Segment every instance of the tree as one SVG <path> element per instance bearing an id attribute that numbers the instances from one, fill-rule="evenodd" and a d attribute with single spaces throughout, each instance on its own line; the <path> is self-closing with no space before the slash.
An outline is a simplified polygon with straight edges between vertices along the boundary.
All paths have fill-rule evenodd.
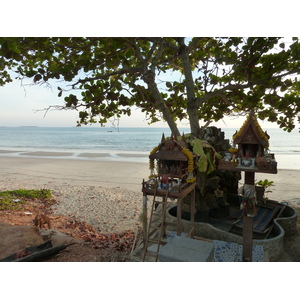
<path id="1" fill-rule="evenodd" d="M 251 108 L 257 113 L 259 118 L 278 123 L 284 130 L 291 131 L 295 126 L 296 117 L 300 123 L 299 108 L 300 84 L 296 77 L 300 72 L 300 47 L 298 38 L 294 38 L 289 47 L 279 38 L 244 38 L 240 37 L 228 38 L 181 38 L 167 38 L 149 37 L 143 38 L 127 37 L 85 38 L 81 37 L 71 38 L 0 38 L 0 84 L 4 84 L 12 80 L 9 71 L 16 71 L 19 79 L 31 77 L 35 85 L 58 81 L 58 97 L 65 95 L 65 109 L 79 109 L 79 123 L 85 124 L 99 121 L 103 126 L 112 116 L 130 115 L 131 109 L 134 105 L 142 109 L 151 124 L 162 118 L 167 122 L 173 134 L 180 136 L 176 122 L 188 118 L 191 132 L 196 137 L 203 138 L 200 123 L 200 119 L 207 126 L 212 121 L 217 121 L 227 115 L 248 113 Z"/>
<path id="2" fill-rule="evenodd" d="M 19 73 L 19 79 L 30 76 L 35 84 L 49 83 L 51 80 L 64 81 L 58 88 L 58 96 L 65 94 L 65 108 L 79 110 L 80 123 L 99 122 L 104 125 L 110 117 L 125 114 L 130 115 L 130 108 L 134 105 L 141 108 L 146 114 L 150 122 L 155 122 L 161 118 L 165 119 L 173 133 L 179 135 L 175 121 L 189 118 L 191 130 L 197 137 L 200 133 L 199 119 L 207 123 L 219 120 L 226 115 L 245 113 L 251 109 L 257 111 L 259 117 L 277 123 L 284 129 L 290 131 L 295 127 L 294 121 L 297 116 L 299 122 L 299 99 L 300 85 L 295 76 L 300 72 L 300 48 L 298 39 L 294 39 L 292 44 L 288 47 L 278 38 L 128 38 L 0 38 L 0 85 L 11 80 L 9 70 Z M 81 90 L 81 96 L 74 91 Z"/>

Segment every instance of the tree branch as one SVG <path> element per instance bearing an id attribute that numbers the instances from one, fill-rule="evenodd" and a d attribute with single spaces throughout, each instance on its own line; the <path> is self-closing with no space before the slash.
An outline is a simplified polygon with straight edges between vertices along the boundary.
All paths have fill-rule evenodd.
<path id="1" fill-rule="evenodd" d="M 71 86 L 73 87 L 80 83 L 83 83 L 95 80 L 107 79 L 108 78 L 111 76 L 117 75 L 128 74 L 143 73 L 143 68 L 139 67 L 134 67 L 130 68 L 127 68 L 121 69 L 117 71 L 104 74 L 100 76 L 90 77 L 84 79 L 80 79 L 75 83 L 72 85 Z"/>
<path id="2" fill-rule="evenodd" d="M 249 82 L 246 84 L 229 84 L 220 89 L 216 91 L 207 93 L 203 97 L 194 99 L 196 100 L 195 105 L 199 108 L 202 104 L 208 100 L 217 96 L 225 95 L 223 93 L 227 91 L 237 90 L 249 88 L 253 86 L 266 83 L 274 79 L 282 78 L 286 76 L 291 75 L 295 73 L 295 71 L 299 71 L 299 67 L 298 67 L 291 70 L 286 72 L 286 73 L 271 77 L 272 78 L 267 78 L 254 82 Z"/>

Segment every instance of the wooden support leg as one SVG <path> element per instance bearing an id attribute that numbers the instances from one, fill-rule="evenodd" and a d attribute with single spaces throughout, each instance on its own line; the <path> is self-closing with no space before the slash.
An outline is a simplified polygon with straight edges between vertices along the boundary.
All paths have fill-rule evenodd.
<path id="1" fill-rule="evenodd" d="M 242 258 L 243 262 L 252 262 L 252 255 L 253 235 L 253 217 L 244 216 L 243 219 L 243 256 Z"/>
<path id="2" fill-rule="evenodd" d="M 254 178 L 255 174 L 254 172 L 245 172 L 245 184 L 254 185 L 255 177 Z"/>
<path id="3" fill-rule="evenodd" d="M 142 217 L 143 233 L 143 243 L 144 247 L 146 246 L 147 234 L 147 199 L 148 201 L 147 196 L 146 194 L 143 194 L 143 202 Z"/>
<path id="4" fill-rule="evenodd" d="M 191 223 L 192 231 L 191 235 L 192 239 L 194 237 L 194 233 L 195 219 L 195 189 L 193 189 L 191 197 L 191 221 L 190 219 Z"/>
<path id="5" fill-rule="evenodd" d="M 166 223 L 165 225 L 166 220 L 167 204 L 167 198 L 165 197 L 163 197 L 163 203 L 165 204 L 162 204 L 163 215 L 162 218 L 162 236 L 165 237 L 166 237 L 167 233 L 166 235 Z"/>
<path id="6" fill-rule="evenodd" d="M 181 217 L 182 205 L 181 200 L 183 199 L 179 198 L 178 197 L 177 204 L 177 235 L 179 235 L 180 237 L 181 233 Z"/>
<path id="7" fill-rule="evenodd" d="M 243 224 L 243 261 L 246 262 L 251 262 L 252 260 L 252 256 L 253 236 L 253 217 L 249 217 L 247 216 L 247 212 L 244 211 Z M 252 185 L 254 185 L 255 177 L 255 173 L 253 172 L 245 172 L 245 184 Z"/>

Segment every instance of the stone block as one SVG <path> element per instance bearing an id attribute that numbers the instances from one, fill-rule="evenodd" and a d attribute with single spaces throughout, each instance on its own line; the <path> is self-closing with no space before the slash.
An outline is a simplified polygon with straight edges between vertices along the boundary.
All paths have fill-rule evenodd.
<path id="1" fill-rule="evenodd" d="M 214 244 L 210 242 L 207 242 L 193 239 L 182 236 L 173 236 L 166 245 L 161 247 L 159 253 L 158 252 L 159 261 L 164 262 L 208 262 L 213 260 L 214 252 Z"/>

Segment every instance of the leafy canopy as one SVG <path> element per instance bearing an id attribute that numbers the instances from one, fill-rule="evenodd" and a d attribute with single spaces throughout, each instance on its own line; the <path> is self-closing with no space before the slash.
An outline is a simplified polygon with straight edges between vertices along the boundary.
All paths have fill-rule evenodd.
<path id="1" fill-rule="evenodd" d="M 190 119 L 191 132 L 197 134 L 199 129 L 199 120 L 206 122 L 217 121 L 228 115 L 247 113 L 250 109 L 254 109 L 260 118 L 276 122 L 284 129 L 290 131 L 295 127 L 295 119 L 300 123 L 299 110 L 300 83 L 296 80 L 300 70 L 300 45 L 297 37 L 289 44 L 284 44 L 280 38 L 244 38 L 240 37 L 228 38 L 148 38 L 123 37 L 87 38 L 83 37 L 43 38 L 4 38 L 0 39 L 0 86 L 12 80 L 10 71 L 16 72 L 19 79 L 31 78 L 34 84 L 57 84 L 58 97 L 64 97 L 64 109 L 77 109 L 79 113 L 79 124 L 99 122 L 103 125 L 111 118 L 130 114 L 133 106 L 141 108 L 151 123 L 165 118 L 172 130 L 176 132 L 176 120 Z"/>

